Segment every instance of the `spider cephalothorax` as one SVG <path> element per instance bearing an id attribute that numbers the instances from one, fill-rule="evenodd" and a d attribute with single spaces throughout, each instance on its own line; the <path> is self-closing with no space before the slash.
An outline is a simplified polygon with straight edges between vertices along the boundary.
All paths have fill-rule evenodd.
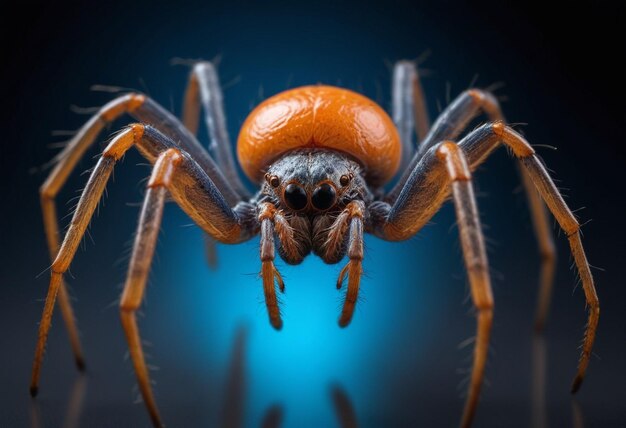
<path id="1" fill-rule="evenodd" d="M 469 426 L 474 415 L 483 378 L 493 314 L 493 301 L 486 253 L 472 185 L 472 171 L 499 146 L 507 146 L 520 163 L 543 260 L 537 326 L 541 328 L 548 309 L 555 254 L 544 202 L 567 236 L 584 289 L 589 312 L 579 365 L 571 391 L 577 391 L 587 370 L 599 317 L 599 302 L 581 241 L 578 223 L 529 143 L 505 123 L 497 100 L 485 90 L 469 89 L 457 97 L 430 127 L 415 65 L 404 60 L 395 65 L 393 79 L 393 121 L 377 103 L 352 91 L 330 86 L 307 86 L 283 92 L 263 101 L 244 121 L 237 143 L 237 155 L 243 172 L 260 187 L 251 195 L 241 181 L 233 157 L 222 108 L 222 96 L 214 66 L 203 61 L 192 68 L 181 121 L 145 95 L 132 93 L 113 99 L 79 130 L 58 158 L 58 163 L 40 190 L 48 246 L 53 260 L 50 285 L 41 322 L 32 375 L 31 394 L 37 393 L 41 363 L 57 294 L 79 368 L 84 365 L 71 305 L 62 281 L 117 161 L 133 146 L 154 165 L 144 200 L 125 288 L 120 303 L 121 317 L 140 388 L 154 426 L 162 425 L 152 391 L 135 316 L 142 300 L 166 199 L 170 196 L 208 236 L 211 249 L 215 242 L 237 244 L 260 234 L 261 275 L 270 322 L 277 330 L 283 327 L 275 288 L 284 289 L 284 283 L 274 264 L 276 246 L 283 260 L 295 265 L 312 252 L 330 264 L 349 259 L 339 275 L 337 289 L 347 280 L 347 293 L 338 323 L 343 327 L 349 325 L 356 305 L 362 270 L 364 232 L 392 242 L 413 237 L 451 196 L 455 206 L 461 243 L 478 324 L 474 347 L 474 359 L 462 425 Z M 59 238 L 54 200 L 74 166 L 105 126 L 126 112 L 139 121 L 115 135 L 90 175 L 61 246 Z M 210 154 L 195 138 L 202 105 L 212 141 Z M 474 117 L 486 113 L 490 121 L 459 138 Z M 386 191 L 383 186 L 399 172 L 395 185 Z M 416 132 L 419 145 L 412 140 Z"/>
<path id="2" fill-rule="evenodd" d="M 299 149 L 285 155 L 272 164 L 265 175 L 260 192 L 259 202 L 267 202 L 272 204 L 283 213 L 292 230 L 297 249 L 296 253 L 290 252 L 288 247 L 278 244 L 279 255 L 290 264 L 300 263 L 311 251 L 328 263 L 335 263 L 341 260 L 345 254 L 347 241 L 345 236 L 340 236 L 341 240 L 338 244 L 333 241 L 333 225 L 351 201 L 362 201 L 368 204 L 373 198 L 362 175 L 360 165 L 347 154 L 323 149 Z"/>
<path id="3" fill-rule="evenodd" d="M 261 188 L 261 194 L 268 197 L 276 206 L 295 214 L 314 216 L 344 208 L 350 202 L 357 199 L 366 200 L 371 199 L 367 185 L 361 174 L 361 166 L 348 155 L 338 152 L 321 149 L 300 149 L 285 155 L 270 165 Z"/>

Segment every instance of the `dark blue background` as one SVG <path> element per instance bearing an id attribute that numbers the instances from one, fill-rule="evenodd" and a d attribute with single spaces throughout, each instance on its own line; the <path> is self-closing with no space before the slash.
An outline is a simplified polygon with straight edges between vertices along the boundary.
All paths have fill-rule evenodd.
<path id="1" fill-rule="evenodd" d="M 42 166 L 56 153 L 47 146 L 64 139 L 49 135 L 55 129 L 77 129 L 88 117 L 73 114 L 67 106 L 100 106 L 112 96 L 88 91 L 93 83 L 141 89 L 178 114 L 188 68 L 169 65 L 172 57 L 210 59 L 218 56 L 232 141 L 250 109 L 264 98 L 289 87 L 320 82 L 357 89 L 389 108 L 390 63 L 431 51 L 423 65 L 423 83 L 432 117 L 478 75 L 477 86 L 503 81 L 504 110 L 511 122 L 528 124 L 521 128 L 531 143 L 558 146 L 558 152 L 538 147 L 570 204 L 584 223 L 584 242 L 591 263 L 607 270 L 594 270 L 603 311 L 590 373 L 574 405 L 568 392 L 585 321 L 583 292 L 576 283 L 565 238 L 557 239 L 560 254 L 551 316 L 546 333 L 546 419 L 554 426 L 571 426 L 574 407 L 589 426 L 625 426 L 626 326 L 623 308 L 626 297 L 620 272 L 624 261 L 623 198 L 623 70 L 616 58 L 624 53 L 623 37 L 616 34 L 624 21 L 623 6 L 569 7 L 569 17 L 528 6 L 503 7 L 500 1 L 471 6 L 460 2 L 341 2 L 273 3 L 269 5 L 206 1 L 187 3 L 142 2 L 111 4 L 39 4 L 3 17 L 19 24 L 15 32 L 4 34 L 3 144 L 0 153 L 1 194 L 0 395 L 0 426 L 59 426 L 68 422 L 70 390 L 84 387 L 86 392 L 78 416 L 81 426 L 141 426 L 149 424 L 143 405 L 132 405 L 137 394 L 116 305 L 123 281 L 147 168 L 136 153 L 129 154 L 118 168 L 83 250 L 78 252 L 69 277 L 89 368 L 85 385 L 78 384 L 65 334 L 58 315 L 50 336 L 38 400 L 33 404 L 26 393 L 38 322 L 48 279 L 48 262 L 36 191 L 47 175 Z M 144 338 L 152 343 L 150 363 L 162 368 L 154 373 L 157 401 L 169 426 L 221 426 L 227 419 L 228 387 L 240 386 L 244 426 L 258 426 L 270 406 L 281 405 L 284 426 L 330 426 L 337 424 L 329 390 L 338 384 L 349 397 L 361 426 L 454 426 L 460 417 L 471 349 L 456 346 L 474 334 L 474 323 L 451 206 L 447 206 L 414 240 L 394 244 L 367 237 L 361 299 L 352 325 L 343 331 L 336 326 L 342 296 L 333 287 L 341 265 L 329 266 L 312 257 L 296 268 L 278 263 L 287 283 L 287 294 L 282 298 L 285 327 L 279 334 L 270 328 L 262 300 L 257 240 L 238 246 L 220 246 L 218 270 L 206 267 L 201 232 L 172 204 L 167 210 L 140 327 Z M 529 426 L 531 422 L 531 384 L 542 380 L 531 377 L 532 323 L 538 273 L 538 258 L 529 215 L 513 163 L 502 149 L 476 174 L 481 214 L 489 242 L 496 306 L 491 355 L 475 426 Z M 59 217 L 67 215 L 86 178 L 76 170 L 58 199 Z M 245 328 L 244 362 L 233 376 L 233 346 L 238 329 Z M 80 164 L 81 172 L 94 165 L 95 148 Z"/>

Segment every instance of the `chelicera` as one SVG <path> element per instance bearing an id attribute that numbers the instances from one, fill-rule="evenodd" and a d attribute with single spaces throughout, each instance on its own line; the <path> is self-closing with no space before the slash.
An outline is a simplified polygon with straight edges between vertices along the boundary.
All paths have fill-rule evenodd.
<path id="1" fill-rule="evenodd" d="M 487 91 L 472 88 L 459 95 L 430 126 L 415 64 L 403 60 L 395 65 L 393 80 L 393 120 L 374 101 L 349 90 L 323 85 L 302 87 L 283 92 L 264 101 L 248 116 L 238 136 L 237 156 L 244 173 L 260 187 L 251 195 L 238 175 L 227 132 L 217 74 L 211 63 L 201 62 L 193 66 L 185 96 L 182 120 L 177 118 L 144 94 L 130 93 L 111 101 L 83 126 L 58 157 L 58 162 L 41 189 L 45 229 L 52 260 L 50 285 L 42 317 L 32 374 L 31 393 L 37 392 L 42 358 L 57 295 L 79 369 L 84 365 L 73 314 L 63 280 L 116 162 L 133 146 L 153 165 L 142 209 L 125 288 L 120 301 L 121 318 L 142 395 L 154 426 L 162 425 L 149 380 L 135 315 L 141 303 L 166 200 L 170 196 L 208 236 L 211 248 L 215 242 L 237 244 L 260 234 L 261 276 L 271 325 L 278 330 L 282 325 L 275 289 L 284 290 L 284 282 L 274 264 L 276 250 L 288 264 L 298 264 L 311 253 L 332 264 L 348 258 L 338 277 L 337 288 L 347 281 L 347 291 L 339 322 L 342 328 L 350 324 L 357 300 L 362 270 L 364 233 L 394 242 L 413 237 L 451 196 L 455 206 L 462 248 L 477 319 L 473 366 L 461 425 L 469 426 L 475 413 L 484 372 L 494 307 L 486 252 L 472 185 L 472 173 L 497 147 L 507 146 L 519 161 L 543 260 L 537 326 L 541 329 L 548 309 L 555 256 L 545 205 L 567 236 L 584 289 L 589 312 L 578 369 L 571 391 L 577 391 L 587 369 L 599 317 L 599 303 L 580 237 L 580 227 L 530 144 L 506 123 L 496 99 Z M 54 199 L 79 160 L 106 125 L 126 113 L 138 121 L 117 133 L 103 152 L 86 185 L 60 246 Z M 211 139 L 210 153 L 195 138 L 202 107 Z M 471 120 L 484 113 L 489 121 L 470 132 L 463 133 Z M 396 185 L 386 190 L 383 186 L 396 176 Z M 414 132 L 420 143 L 414 144 Z"/>

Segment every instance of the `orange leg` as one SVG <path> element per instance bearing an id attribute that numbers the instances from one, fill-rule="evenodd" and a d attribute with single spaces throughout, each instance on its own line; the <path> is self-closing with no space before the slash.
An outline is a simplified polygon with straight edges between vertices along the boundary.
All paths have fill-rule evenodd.
<path id="1" fill-rule="evenodd" d="M 103 106 L 75 135 L 61 153 L 56 156 L 57 163 L 40 189 L 40 196 L 45 232 L 50 255 L 53 262 L 57 254 L 59 247 L 59 230 L 55 200 L 73 170 L 86 151 L 95 141 L 105 126 L 127 113 L 135 117 L 153 121 L 160 129 L 176 135 L 175 139 L 189 152 L 196 155 L 198 159 L 204 160 L 208 171 L 214 165 L 210 159 L 204 159 L 207 155 L 199 144 L 181 130 L 182 126 L 176 119 L 150 99 L 141 94 L 131 93 L 117 98 Z M 65 283 L 61 282 L 58 289 L 59 306 L 67 328 L 76 363 L 79 369 L 84 369 L 84 359 L 73 311 Z M 231 193 L 230 188 L 219 174 L 214 174 L 212 178 L 215 182 L 222 185 L 222 190 L 232 203 L 238 200 L 237 196 Z"/>
<path id="2" fill-rule="evenodd" d="M 275 290 L 275 282 L 277 283 L 281 291 L 284 291 L 284 283 L 281 276 L 274 265 L 275 254 L 274 235 L 274 226 L 273 222 L 277 209 L 271 204 L 265 203 L 260 205 L 259 216 L 259 220 L 261 224 L 260 253 L 262 264 L 261 276 L 262 278 L 266 304 L 271 325 L 277 330 L 282 329 L 283 323 L 281 317 Z"/>
<path id="3" fill-rule="evenodd" d="M 240 227 L 234 214 L 227 206 L 224 199 L 208 176 L 201 171 L 198 165 L 179 149 L 172 147 L 162 152 L 155 164 L 149 183 L 140 217 L 126 282 L 120 303 L 120 314 L 130 353 L 141 393 L 154 426 L 161 427 L 162 423 L 151 386 L 148 369 L 146 365 L 135 314 L 142 302 L 161 223 L 164 204 L 168 195 L 172 195 L 178 203 L 196 223 L 205 225 L 207 233 L 212 233 L 212 237 L 223 242 L 232 242 L 233 237 L 228 235 L 228 230 L 239 235 Z M 181 191 L 184 192 L 184 200 L 179 200 Z M 194 211 L 188 211 L 190 204 Z"/>
<path id="4" fill-rule="evenodd" d="M 347 274 L 348 280 L 347 292 L 339 322 L 340 327 L 347 327 L 351 322 L 357 302 L 361 276 L 362 276 L 362 262 L 364 254 L 363 249 L 363 220 L 364 206 L 362 202 L 358 201 L 353 201 L 347 205 L 344 211 L 347 213 L 346 220 L 349 224 L 348 256 L 349 260 L 348 264 L 341 270 L 337 283 L 337 288 L 340 289 L 344 279 Z"/>
<path id="5" fill-rule="evenodd" d="M 587 325 L 583 341 L 582 351 L 577 373 L 572 384 L 571 390 L 574 394 L 579 388 L 584 378 L 590 358 L 598 324 L 600 311 L 599 302 L 588 262 L 582 244 L 580 233 L 580 225 L 568 207 L 545 168 L 528 142 L 520 135 L 510 128 L 501 123 L 492 124 L 491 132 L 510 148 L 521 163 L 544 201 L 567 236 L 572 254 L 582 283 L 589 312 Z"/>
<path id="6" fill-rule="evenodd" d="M 156 162 L 145 200 L 128 276 L 127 285 L 121 300 L 121 317 L 142 394 L 154 424 L 160 426 L 160 420 L 150 385 L 141 347 L 135 316 L 135 311 L 140 303 L 156 241 L 156 236 L 161 219 L 163 205 L 167 192 L 190 217 L 197 224 L 214 238 L 226 243 L 241 242 L 252 237 L 256 230 L 246 229 L 239 224 L 239 216 L 230 209 L 225 198 L 206 172 L 170 138 L 148 125 L 134 124 L 117 134 L 104 151 L 90 177 L 78 203 L 66 235 L 51 269 L 51 280 L 39 330 L 39 336 L 35 352 L 31 382 L 31 391 L 34 395 L 37 391 L 43 354 L 52 316 L 52 311 L 63 276 L 69 267 L 116 163 L 132 146 L 137 145 L 140 152 L 149 159 Z"/>
<path id="7" fill-rule="evenodd" d="M 580 386 L 587 370 L 599 320 L 600 310 L 599 302 L 590 268 L 582 245 L 579 224 L 565 202 L 545 168 L 528 142 L 519 134 L 502 122 L 485 124 L 474 130 L 458 143 L 466 157 L 470 168 L 476 168 L 494 149 L 502 144 L 510 148 L 528 175 L 536 190 L 567 236 L 576 267 L 582 283 L 588 310 L 588 316 L 577 373 L 572 384 L 572 393 L 576 392 Z M 443 187 L 445 178 L 433 160 L 432 152 L 427 152 L 419 168 L 422 174 L 414 174 L 406 184 L 399 198 L 390 209 L 386 221 L 375 229 L 375 233 L 387 240 L 399 240 L 411 237 L 437 212 L 447 196 L 447 192 L 442 190 L 433 191 L 424 195 L 422 184 L 426 182 L 430 183 L 428 189 L 435 187 L 435 183 L 440 183 Z"/>
<path id="8" fill-rule="evenodd" d="M 58 156 L 58 162 L 40 189 L 40 199 L 44 223 L 44 227 L 50 255 L 53 262 L 56 257 L 59 249 L 59 231 L 55 199 L 74 167 L 107 123 L 109 123 L 126 111 L 132 111 L 144 102 L 143 96 L 131 94 L 119 98 L 106 105 L 76 134 L 65 148 Z M 61 281 L 58 287 L 58 295 L 59 305 L 69 336 L 70 341 L 77 366 L 82 371 L 85 365 L 78 332 L 70 299 L 65 283 Z"/>
<path id="9" fill-rule="evenodd" d="M 576 392 L 583 381 L 589 362 L 599 320 L 600 310 L 599 302 L 590 268 L 582 244 L 580 233 L 580 225 L 568 207 L 545 168 L 528 142 L 516 132 L 502 123 L 496 123 L 481 127 L 477 132 L 483 134 L 479 142 L 488 143 L 491 139 L 500 141 L 511 149 L 527 173 L 539 194 L 567 236 L 572 254 L 581 280 L 589 313 L 577 373 L 572 384 L 572 393 Z"/>
<path id="10" fill-rule="evenodd" d="M 452 192 L 465 264 L 470 284 L 472 300 L 477 311 L 477 333 L 474 348 L 474 356 L 469 389 L 461 424 L 462 427 L 470 427 L 476 410 L 485 369 L 493 316 L 493 309 L 494 305 L 488 269 L 488 262 L 471 179 L 471 174 L 462 150 L 453 142 L 444 142 L 438 148 L 437 155 L 445 163 L 448 174 L 452 182 Z"/>
<path id="11" fill-rule="evenodd" d="M 118 97 L 101 108 L 76 134 L 60 154 L 56 156 L 57 163 L 40 190 L 40 196 L 45 232 L 52 261 L 56 258 L 59 247 L 59 229 L 55 203 L 55 199 L 78 162 L 96 139 L 105 126 L 127 113 L 140 120 L 153 123 L 167 134 L 172 134 L 182 147 L 196 158 L 210 174 L 228 200 L 234 204 L 238 199 L 225 179 L 216 170 L 215 165 L 200 145 L 184 130 L 182 125 L 170 113 L 142 94 L 132 93 Z M 77 367 L 83 371 L 85 364 L 74 314 L 65 283 L 61 281 L 57 292 L 59 305 L 68 333 Z M 190 79 L 190 87 L 194 86 L 195 79 Z M 218 99 L 221 103 L 221 92 Z"/>
<path id="12" fill-rule="evenodd" d="M 63 319 L 67 329 L 69 338 L 76 364 L 79 370 L 83 371 L 85 367 L 85 363 L 82 349 L 77 326 L 69 294 L 67 290 L 66 284 L 62 281 L 59 287 L 58 297 L 59 305 Z M 59 247 L 59 240 L 58 223 L 54 199 L 46 197 L 42 192 L 41 199 L 41 203 L 44 219 L 44 227 L 46 236 L 48 243 L 49 253 L 53 262 L 57 254 Z"/>
<path id="13" fill-rule="evenodd" d="M 540 333 L 544 328 L 550 307 L 556 264 L 557 255 L 553 237 L 546 207 L 536 189 L 526 169 L 522 167 L 520 171 L 525 189 L 530 209 L 532 221 L 537 239 L 541 263 L 539 281 L 539 291 L 537 299 L 537 305 L 535 317 L 535 330 Z"/>
<path id="14" fill-rule="evenodd" d="M 67 271 L 106 185 L 115 163 L 143 134 L 143 128 L 140 124 L 133 127 L 118 135 L 109 145 L 98 162 L 84 190 L 71 222 L 70 226 L 51 268 L 51 279 L 42 317 L 39 328 L 39 332 L 32 372 L 30 390 L 33 396 L 37 394 L 42 359 L 49 330 L 55 301 L 63 280 L 63 274 Z"/>
<path id="15" fill-rule="evenodd" d="M 418 153 L 414 156 L 402 177 L 386 197 L 388 201 L 392 202 L 396 199 L 408 179 L 410 173 L 430 148 L 442 141 L 456 139 L 467 127 L 471 120 L 481 113 L 486 114 L 489 119 L 494 122 L 504 121 L 504 116 L 497 100 L 491 93 L 478 89 L 470 89 L 460 94 L 436 120 L 425 139 L 421 142 L 418 148 Z M 526 170 L 520 165 L 520 173 L 527 197 L 533 224 L 538 243 L 541 263 L 540 272 L 539 289 L 535 321 L 535 327 L 537 331 L 541 331 L 545 324 L 550 305 L 556 260 L 556 251 L 548 217 L 543 200 L 537 192 Z M 469 165 L 472 170 L 483 160 L 480 156 L 471 160 L 468 155 Z"/>
<path id="16" fill-rule="evenodd" d="M 163 213 L 163 209 L 167 193 L 167 188 L 170 184 L 176 168 L 182 159 L 179 151 L 175 149 L 169 149 L 160 156 L 156 163 L 149 183 L 140 218 L 127 278 L 120 304 L 120 314 L 140 390 L 150 415 L 153 425 L 159 427 L 163 425 L 159 414 L 150 383 L 149 373 L 146 364 L 136 319 L 136 312 L 142 301 L 158 236 Z"/>

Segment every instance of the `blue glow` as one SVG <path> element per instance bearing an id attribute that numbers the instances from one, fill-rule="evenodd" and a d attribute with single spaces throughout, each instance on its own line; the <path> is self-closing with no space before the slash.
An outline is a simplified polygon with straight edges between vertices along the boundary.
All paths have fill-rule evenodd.
<path id="1" fill-rule="evenodd" d="M 336 265 L 326 265 L 313 255 L 298 266 L 289 266 L 278 260 L 277 265 L 286 282 L 286 294 L 281 296 L 284 329 L 277 333 L 269 324 L 262 291 L 258 239 L 236 246 L 219 246 L 219 268 L 213 272 L 206 266 L 201 233 L 195 228 L 179 229 L 181 233 L 171 234 L 176 227 L 190 221 L 179 212 L 177 217 L 169 209 L 163 230 L 168 231 L 159 248 L 159 256 L 168 263 L 166 270 L 156 266 L 152 276 L 164 284 L 173 284 L 158 293 L 169 293 L 172 315 L 180 317 L 184 307 L 185 331 L 181 332 L 165 321 L 157 327 L 160 335 L 176 338 L 177 350 L 213 374 L 211 385 L 225 385 L 236 330 L 244 325 L 247 329 L 245 426 L 257 426 L 268 408 L 278 404 L 284 409 L 284 426 L 333 426 L 337 424 L 329 387 L 336 383 L 345 390 L 363 425 L 372 417 L 388 411 L 396 386 L 408 376 L 427 372 L 428 368 L 420 364 L 437 332 L 429 328 L 445 290 L 435 287 L 432 277 L 438 266 L 432 260 L 433 238 L 421 245 L 413 241 L 401 243 L 387 243 L 371 237 L 366 237 L 365 275 L 361 283 L 360 298 L 352 324 L 344 330 L 337 325 L 344 292 L 335 290 L 336 279 L 345 260 Z M 211 28 L 228 34 L 220 37 L 220 52 L 230 53 L 220 66 L 220 78 L 224 84 L 241 75 L 239 83 L 225 90 L 225 104 L 231 138 L 234 146 L 239 127 L 251 108 L 266 97 L 291 87 L 319 82 L 338 85 L 369 95 L 387 109 L 389 102 L 389 73 L 382 59 L 406 55 L 389 45 L 381 45 L 381 39 L 372 31 L 363 31 L 358 43 L 335 36 L 345 30 L 342 22 L 334 22 L 318 32 L 316 20 L 308 15 L 323 12 L 307 10 L 307 20 L 287 20 L 270 32 L 260 14 L 238 17 L 239 27 L 248 31 L 234 31 L 223 18 Z M 169 88 L 176 97 L 183 89 L 183 79 L 174 88 L 169 75 L 163 82 L 153 82 L 154 91 Z M 274 43 L 272 31 L 297 37 L 289 43 Z M 184 55 L 177 46 L 159 46 L 158 50 Z M 315 39 L 308 37 L 304 28 L 317 31 Z M 206 141 L 206 130 L 200 129 L 201 140 Z M 214 36 L 207 28 L 206 38 L 211 41 Z M 146 57 L 163 57 L 154 53 L 146 52 Z M 275 18 L 280 11 L 267 10 Z M 405 54 L 416 55 L 415 47 Z M 295 54 L 295 45 L 304 54 Z"/>
<path id="2" fill-rule="evenodd" d="M 193 364 L 213 365 L 223 378 L 215 381 L 220 385 L 224 384 L 230 362 L 235 332 L 243 325 L 247 330 L 246 353 L 246 426 L 255 426 L 270 406 L 280 404 L 285 411 L 285 426 L 332 426 L 337 422 L 330 394 L 330 385 L 338 384 L 345 390 L 359 415 L 375 412 L 378 406 L 382 406 L 381 395 L 393 395 L 393 379 L 388 379 L 390 372 L 416 363 L 428 348 L 433 332 L 426 327 L 433 312 L 433 295 L 441 291 L 425 289 L 430 268 L 424 247 L 413 242 L 401 243 L 387 243 L 371 237 L 366 238 L 365 276 L 361 284 L 361 297 L 352 324 L 346 329 L 339 328 L 337 322 L 344 292 L 335 290 L 336 279 L 345 260 L 336 265 L 325 265 L 318 257 L 310 256 L 300 266 L 290 266 L 278 261 L 277 266 L 285 279 L 286 293 L 281 296 L 284 327 L 279 333 L 269 325 L 259 276 L 258 239 L 238 246 L 219 246 L 219 269 L 211 272 L 206 265 L 199 230 L 186 228 L 174 236 L 169 236 L 163 252 L 170 252 L 167 263 L 185 267 L 163 279 L 180 285 L 167 288 L 172 295 L 167 298 L 179 300 L 171 311 L 179 312 L 184 307 L 187 326 L 193 331 L 184 333 L 199 340 L 181 341 L 179 351 L 199 360 Z M 423 350 L 411 345 L 408 341 L 424 344 Z M 175 336 L 181 332 L 167 331 L 160 334 Z"/>

